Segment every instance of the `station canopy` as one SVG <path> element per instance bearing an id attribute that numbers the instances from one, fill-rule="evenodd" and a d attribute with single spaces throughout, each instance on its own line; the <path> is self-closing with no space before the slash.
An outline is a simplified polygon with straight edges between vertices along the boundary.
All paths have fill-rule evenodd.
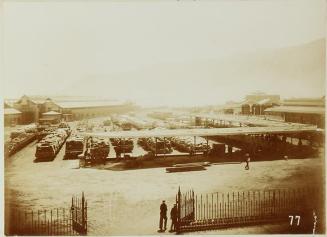
<path id="1" fill-rule="evenodd" d="M 200 114 L 195 117 L 199 117 L 203 119 L 213 120 L 220 121 L 218 120 L 229 122 L 239 123 L 247 125 L 260 126 L 270 127 L 275 126 L 273 127 L 294 126 L 301 126 L 301 124 L 296 123 L 292 123 L 290 124 L 283 121 L 264 119 L 264 117 L 259 117 L 239 115 L 233 115 L 221 114 L 213 116 L 213 115 Z"/>
<path id="2" fill-rule="evenodd" d="M 282 127 L 246 127 L 224 128 L 209 128 L 187 129 L 173 129 L 151 130 L 120 131 L 100 132 L 84 132 L 79 134 L 86 136 L 100 137 L 117 138 L 128 138 L 151 137 L 164 137 L 187 136 L 203 136 L 201 137 L 211 136 L 239 135 L 262 134 L 285 134 L 307 132 L 313 132 L 317 131 L 317 126 L 284 126 Z"/>
<path id="3" fill-rule="evenodd" d="M 265 112 L 273 112 L 288 113 L 292 113 L 309 114 L 321 114 L 321 115 L 325 114 L 325 109 L 324 107 L 302 106 L 277 106 L 279 107 L 274 107 L 266 109 Z"/>

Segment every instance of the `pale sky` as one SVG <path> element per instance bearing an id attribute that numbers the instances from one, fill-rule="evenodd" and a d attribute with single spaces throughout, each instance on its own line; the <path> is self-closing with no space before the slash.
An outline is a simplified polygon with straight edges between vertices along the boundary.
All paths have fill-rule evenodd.
<path id="1" fill-rule="evenodd" d="M 300 45 L 325 37 L 325 21 L 326 5 L 324 0 L 305 0 L 199 1 L 49 1 L 45 2 L 35 1 L 4 1 L 3 9 L 4 57 L 4 96 L 8 98 L 18 97 L 24 94 L 82 94 L 107 96 L 118 99 L 131 99 L 138 103 L 148 105 L 185 105 L 216 104 L 235 99 L 240 99 L 249 91 L 261 90 L 286 96 L 321 96 L 324 92 L 320 86 L 324 83 L 320 74 L 314 79 L 320 83 L 315 86 L 307 86 L 305 81 L 299 79 L 298 90 L 291 92 L 285 86 L 269 87 L 274 82 L 269 77 L 261 83 L 256 83 L 257 78 L 225 78 L 213 71 L 210 75 L 200 73 L 197 68 L 198 63 L 202 65 L 209 61 L 219 62 L 225 58 L 252 53 Z M 186 82 L 190 89 L 180 90 Z M 178 70 L 180 64 L 184 71 Z M 188 75 L 192 78 L 188 84 Z M 225 86 L 229 83 L 234 85 Z"/>

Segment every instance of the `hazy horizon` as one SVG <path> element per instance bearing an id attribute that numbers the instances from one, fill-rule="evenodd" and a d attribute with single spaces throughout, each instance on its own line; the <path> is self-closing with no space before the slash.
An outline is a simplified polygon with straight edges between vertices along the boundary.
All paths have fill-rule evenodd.
<path id="1" fill-rule="evenodd" d="M 4 98 L 17 98 L 23 95 L 82 95 L 91 96 L 98 95 L 120 100 L 131 100 L 141 105 L 154 106 L 192 106 L 221 104 L 231 100 L 240 100 L 247 94 L 258 90 L 268 93 L 279 94 L 283 97 L 318 97 L 324 95 L 325 75 L 325 19 L 326 3 L 322 0 L 317 1 L 307 0 L 297 1 L 288 0 L 284 1 L 205 1 L 183 2 L 178 1 L 132 2 L 97 1 L 93 2 L 84 2 L 74 1 L 62 2 L 48 1 L 44 3 L 38 2 L 5 1 L 3 5 L 4 33 Z"/>

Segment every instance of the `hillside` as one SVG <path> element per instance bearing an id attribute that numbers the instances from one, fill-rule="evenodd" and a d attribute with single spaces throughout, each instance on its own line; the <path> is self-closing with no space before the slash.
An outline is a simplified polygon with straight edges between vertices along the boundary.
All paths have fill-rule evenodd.
<path id="1" fill-rule="evenodd" d="M 145 104 L 159 101 L 163 104 L 171 104 L 175 101 L 181 104 L 188 104 L 192 99 L 194 103 L 203 104 L 209 104 L 211 100 L 219 103 L 231 99 L 240 99 L 247 93 L 256 90 L 280 94 L 287 97 L 292 96 L 300 96 L 307 97 L 324 94 L 325 63 L 325 39 L 321 39 L 309 43 L 292 47 L 267 50 L 254 51 L 246 54 L 234 55 L 228 58 L 197 61 L 174 64 L 163 64 L 141 69 L 136 71 L 131 71 L 113 75 L 93 74 L 81 79 L 70 87 L 65 89 L 63 93 L 108 96 L 114 98 L 129 98 Z"/>

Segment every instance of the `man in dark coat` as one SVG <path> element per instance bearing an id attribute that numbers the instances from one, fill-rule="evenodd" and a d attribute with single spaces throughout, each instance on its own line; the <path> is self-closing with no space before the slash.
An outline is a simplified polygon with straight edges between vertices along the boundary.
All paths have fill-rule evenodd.
<path id="1" fill-rule="evenodd" d="M 171 225 L 170 232 L 172 232 L 176 230 L 177 218 L 177 206 L 175 203 L 174 206 L 171 210 L 170 214 L 172 222 L 171 221 Z"/>
<path id="2" fill-rule="evenodd" d="M 165 201 L 162 201 L 162 204 L 160 206 L 160 220 L 159 227 L 161 232 L 163 229 L 162 230 L 163 224 L 163 220 L 164 222 L 164 231 L 165 229 L 166 231 L 167 221 L 167 204 L 166 206 Z"/>
<path id="3" fill-rule="evenodd" d="M 250 157 L 248 153 L 246 153 L 245 161 L 246 163 L 245 170 L 249 170 Z"/>

